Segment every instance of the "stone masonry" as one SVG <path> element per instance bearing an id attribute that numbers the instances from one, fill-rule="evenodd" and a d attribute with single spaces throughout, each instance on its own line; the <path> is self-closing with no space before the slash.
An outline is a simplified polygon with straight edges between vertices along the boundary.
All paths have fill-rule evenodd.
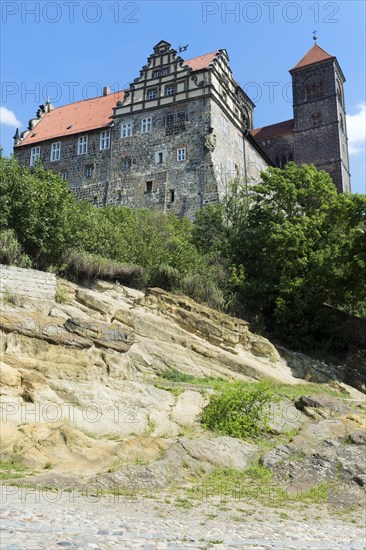
<path id="1" fill-rule="evenodd" d="M 26 269 L 10 266 L 0 264 L 0 297 L 3 297 L 7 294 L 19 297 L 29 298 L 33 300 L 37 299 L 48 300 L 54 300 L 56 291 L 56 276 L 53 274 L 31 269 Z"/>

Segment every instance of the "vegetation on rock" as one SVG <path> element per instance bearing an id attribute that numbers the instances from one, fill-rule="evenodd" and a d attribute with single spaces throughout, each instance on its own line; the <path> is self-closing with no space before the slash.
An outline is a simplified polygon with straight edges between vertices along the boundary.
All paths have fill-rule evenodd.
<path id="1" fill-rule="evenodd" d="M 346 346 L 342 329 L 334 319 L 334 309 L 322 307 L 324 303 L 353 314 L 365 317 L 366 309 L 365 269 L 366 265 L 366 197 L 360 195 L 338 194 L 328 174 L 305 164 L 300 169 L 290 162 L 284 170 L 270 168 L 262 174 L 262 184 L 251 187 L 249 196 L 239 183 L 234 181 L 228 194 L 222 204 L 208 206 L 199 212 L 194 223 L 176 216 L 139 209 L 107 206 L 100 208 L 85 202 L 78 202 L 60 177 L 38 165 L 30 169 L 19 165 L 15 159 L 0 157 L 0 164 L 0 262 L 55 271 L 70 278 L 106 278 L 136 287 L 157 286 L 174 292 L 186 294 L 198 301 L 249 320 L 254 328 L 299 349 L 305 350 L 342 348 Z"/>

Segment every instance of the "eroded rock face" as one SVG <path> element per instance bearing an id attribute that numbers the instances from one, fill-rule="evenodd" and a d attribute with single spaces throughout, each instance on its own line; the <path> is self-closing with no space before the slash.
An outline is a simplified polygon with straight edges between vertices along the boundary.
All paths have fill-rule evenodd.
<path id="1" fill-rule="evenodd" d="M 0 456 L 5 460 L 10 459 L 16 449 L 20 459 L 27 467 L 40 470 L 49 468 L 57 474 L 97 479 L 106 486 L 140 484 L 142 488 L 158 488 L 173 483 L 187 483 L 187 477 L 226 468 L 244 469 L 259 460 L 259 446 L 225 436 L 217 437 L 205 431 L 200 421 L 200 415 L 212 391 L 193 384 L 188 387 L 159 387 L 159 375 L 171 368 L 198 377 L 207 376 L 233 380 L 256 380 L 270 376 L 284 383 L 301 384 L 298 373 L 288 366 L 269 341 L 250 332 L 248 324 L 198 304 L 187 298 L 173 295 L 157 289 L 149 289 L 146 293 L 99 281 L 92 289 L 65 282 L 69 303 L 27 302 L 21 308 L 9 306 L 0 315 L 1 383 L 0 398 L 2 417 Z M 288 463 L 295 479 L 299 478 L 302 469 L 296 463 L 299 456 L 304 463 L 301 481 L 310 486 L 317 479 L 331 479 L 337 461 L 342 464 L 343 478 L 361 489 L 364 478 L 363 469 L 347 466 L 347 461 L 359 461 L 359 451 L 363 449 L 363 418 L 350 407 L 320 399 L 316 403 L 300 399 L 300 406 L 285 398 L 270 405 L 270 431 L 276 435 L 301 430 L 292 441 L 265 454 L 262 462 L 278 474 L 285 473 Z M 348 439 L 351 443 L 345 451 L 336 443 Z M 312 465 L 319 475 L 310 480 Z"/>

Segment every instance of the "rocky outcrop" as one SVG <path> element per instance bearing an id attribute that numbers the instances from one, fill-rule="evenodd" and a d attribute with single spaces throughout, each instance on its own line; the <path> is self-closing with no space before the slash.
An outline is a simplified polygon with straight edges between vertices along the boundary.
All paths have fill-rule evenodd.
<path id="1" fill-rule="evenodd" d="M 342 481 L 361 491 L 365 473 L 360 465 L 364 443 L 363 409 L 358 407 L 359 392 L 333 380 L 333 386 L 345 392 L 346 401 L 323 395 L 304 395 L 294 401 L 283 396 L 269 404 L 263 428 L 266 438 L 280 437 L 283 444 L 272 449 L 226 436 L 217 436 L 205 430 L 200 420 L 201 413 L 214 389 L 210 384 L 179 384 L 162 379 L 162 374 L 173 369 L 182 374 L 209 379 L 255 381 L 267 377 L 286 384 L 303 385 L 302 376 L 325 383 L 336 378 L 334 372 L 305 357 L 288 352 L 289 360 L 285 360 L 268 340 L 251 332 L 248 323 L 213 310 L 185 297 L 172 295 L 159 289 L 148 289 L 146 293 L 102 281 L 88 287 L 61 281 L 64 302 L 23 300 L 20 306 L 3 302 L 0 317 L 1 384 L 0 388 L 1 432 L 0 458 L 7 461 L 15 457 L 28 468 L 36 470 L 42 480 L 48 478 L 44 470 L 59 478 L 68 475 L 82 482 L 95 478 L 106 487 L 138 487 L 143 489 L 165 487 L 171 483 L 184 484 L 216 468 L 242 470 L 261 460 L 281 480 L 290 478 L 290 483 L 308 488 L 322 480 L 332 480 L 339 474 Z"/>

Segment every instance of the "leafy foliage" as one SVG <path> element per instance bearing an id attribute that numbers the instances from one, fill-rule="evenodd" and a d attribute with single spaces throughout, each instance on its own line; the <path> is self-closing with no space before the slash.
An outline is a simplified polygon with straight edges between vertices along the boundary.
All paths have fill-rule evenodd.
<path id="1" fill-rule="evenodd" d="M 238 382 L 223 384 L 219 391 L 212 395 L 208 404 L 204 409 L 202 415 L 203 424 L 206 428 L 221 434 L 227 435 L 238 438 L 245 438 L 255 436 L 259 434 L 268 415 L 268 407 L 266 410 L 266 406 L 275 396 L 267 383 L 246 384 L 240 381 Z"/>

